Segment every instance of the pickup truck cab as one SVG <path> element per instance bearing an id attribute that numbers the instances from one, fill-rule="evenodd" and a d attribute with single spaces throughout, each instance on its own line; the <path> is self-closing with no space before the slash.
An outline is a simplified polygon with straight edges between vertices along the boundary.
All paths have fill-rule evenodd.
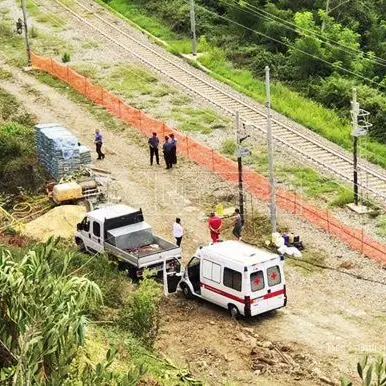
<path id="1" fill-rule="evenodd" d="M 262 249 L 255 248 L 238 241 L 225 241 L 198 248 L 195 255 L 186 266 L 181 280 L 179 284 L 186 298 L 198 297 L 228 309 L 233 317 L 238 315 L 253 316 L 286 306 L 287 301 L 284 271 L 284 258 L 278 255 Z"/>
<path id="2" fill-rule="evenodd" d="M 177 246 L 160 237 L 153 234 L 150 225 L 144 221 L 142 210 L 135 209 L 122 204 L 105 207 L 88 212 L 81 223 L 77 224 L 77 231 L 75 234 L 75 241 L 79 249 L 93 254 L 105 252 L 119 262 L 119 267 L 128 271 L 130 277 L 136 277 L 140 276 L 145 268 L 154 269 L 162 272 L 164 263 L 166 263 L 167 270 L 179 268 L 179 260 L 181 257 L 181 249 Z"/>

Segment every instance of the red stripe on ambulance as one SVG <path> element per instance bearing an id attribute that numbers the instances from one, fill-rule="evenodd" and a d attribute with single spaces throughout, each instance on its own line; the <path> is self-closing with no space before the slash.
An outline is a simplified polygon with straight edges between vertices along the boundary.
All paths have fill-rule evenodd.
<path id="1" fill-rule="evenodd" d="M 281 290 L 276 291 L 274 292 L 268 293 L 262 298 L 267 299 L 272 298 L 278 296 L 283 295 L 285 294 L 285 290 L 283 289 Z"/>
<path id="2" fill-rule="evenodd" d="M 200 286 L 206 289 L 226 297 L 244 304 L 247 302 L 244 298 L 240 298 L 229 293 L 221 290 L 215 287 L 209 285 L 202 282 L 200 282 Z M 286 290 L 282 289 L 277 291 L 269 293 L 261 297 L 253 299 L 251 299 L 251 303 L 252 302 L 259 299 L 269 299 L 277 296 L 284 295 L 285 295 L 285 291 Z"/>
<path id="3" fill-rule="evenodd" d="M 200 286 L 211 291 L 226 297 L 236 301 L 244 304 L 245 303 L 245 299 L 244 298 L 240 298 L 231 294 L 214 287 L 211 286 L 202 282 L 200 282 Z"/>

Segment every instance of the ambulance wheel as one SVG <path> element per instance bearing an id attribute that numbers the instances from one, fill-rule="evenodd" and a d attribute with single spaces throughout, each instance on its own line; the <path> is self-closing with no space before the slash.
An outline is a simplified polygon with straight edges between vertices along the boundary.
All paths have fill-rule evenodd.
<path id="1" fill-rule="evenodd" d="M 231 304 L 229 304 L 228 307 L 228 309 L 232 318 L 237 318 L 240 314 L 238 309 L 235 305 Z"/>
<path id="2" fill-rule="evenodd" d="M 184 284 L 181 284 L 181 288 L 185 298 L 188 299 L 193 299 L 193 295 L 190 289 L 187 284 L 182 283 Z"/>

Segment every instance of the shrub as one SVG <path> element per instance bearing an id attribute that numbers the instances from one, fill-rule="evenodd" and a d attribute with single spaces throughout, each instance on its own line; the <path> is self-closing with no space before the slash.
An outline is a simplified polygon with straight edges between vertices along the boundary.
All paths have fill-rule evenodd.
<path id="1" fill-rule="evenodd" d="M 130 330 L 134 336 L 138 338 L 145 346 L 152 347 L 158 334 L 159 326 L 159 311 L 161 299 L 161 289 L 154 279 L 150 277 L 148 273 L 145 272 L 143 280 L 140 283 L 136 291 L 134 291 L 128 299 L 124 307 L 121 311 L 118 322 L 120 327 L 126 330 Z"/>
<path id="2" fill-rule="evenodd" d="M 360 383 L 364 386 L 381 386 L 386 384 L 386 365 L 384 357 L 380 356 L 373 361 L 373 363 L 369 363 L 367 355 L 363 361 L 357 364 L 357 372 L 362 382 Z M 341 383 L 342 386 L 353 386 L 354 384 L 352 381 L 342 380 Z"/>
<path id="3" fill-rule="evenodd" d="M 354 200 L 354 195 L 353 191 L 346 189 L 343 188 L 339 193 L 339 194 L 330 204 L 330 206 L 343 207 L 348 204 L 353 202 Z"/>
<path id="4" fill-rule="evenodd" d="M 77 274 L 87 274 L 88 278 L 98 284 L 102 291 L 104 303 L 107 307 L 116 308 L 121 308 L 124 304 L 123 299 L 125 295 L 125 292 L 128 286 L 128 281 L 126 276 L 123 272 L 119 272 L 115 263 L 108 260 L 107 256 L 103 255 L 99 255 L 94 257 L 80 253 L 74 255 L 73 264 L 73 269 L 79 269 L 79 267 L 84 267 L 77 271 Z M 99 310 L 92 310 L 94 314 L 99 312 Z"/>
<path id="5" fill-rule="evenodd" d="M 71 57 L 70 53 L 66 52 L 65 52 L 62 57 L 62 61 L 63 63 L 67 63 L 70 62 L 71 58 Z"/>
<path id="6" fill-rule="evenodd" d="M 234 155 L 236 150 L 236 144 L 235 140 L 234 140 L 230 138 L 226 139 L 222 142 L 220 151 L 224 154 L 230 155 Z"/>

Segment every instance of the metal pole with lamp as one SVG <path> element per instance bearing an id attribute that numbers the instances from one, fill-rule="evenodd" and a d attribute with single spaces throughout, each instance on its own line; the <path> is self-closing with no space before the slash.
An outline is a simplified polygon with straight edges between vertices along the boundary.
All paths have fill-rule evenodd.
<path id="1" fill-rule="evenodd" d="M 352 130 L 351 134 L 353 138 L 353 178 L 354 200 L 354 205 L 358 206 L 359 201 L 358 176 L 358 141 L 359 137 L 367 134 L 369 129 L 373 125 L 368 122 L 368 117 L 370 113 L 362 109 L 357 101 L 357 90 L 353 87 L 353 94 L 351 114 L 352 118 Z"/>

